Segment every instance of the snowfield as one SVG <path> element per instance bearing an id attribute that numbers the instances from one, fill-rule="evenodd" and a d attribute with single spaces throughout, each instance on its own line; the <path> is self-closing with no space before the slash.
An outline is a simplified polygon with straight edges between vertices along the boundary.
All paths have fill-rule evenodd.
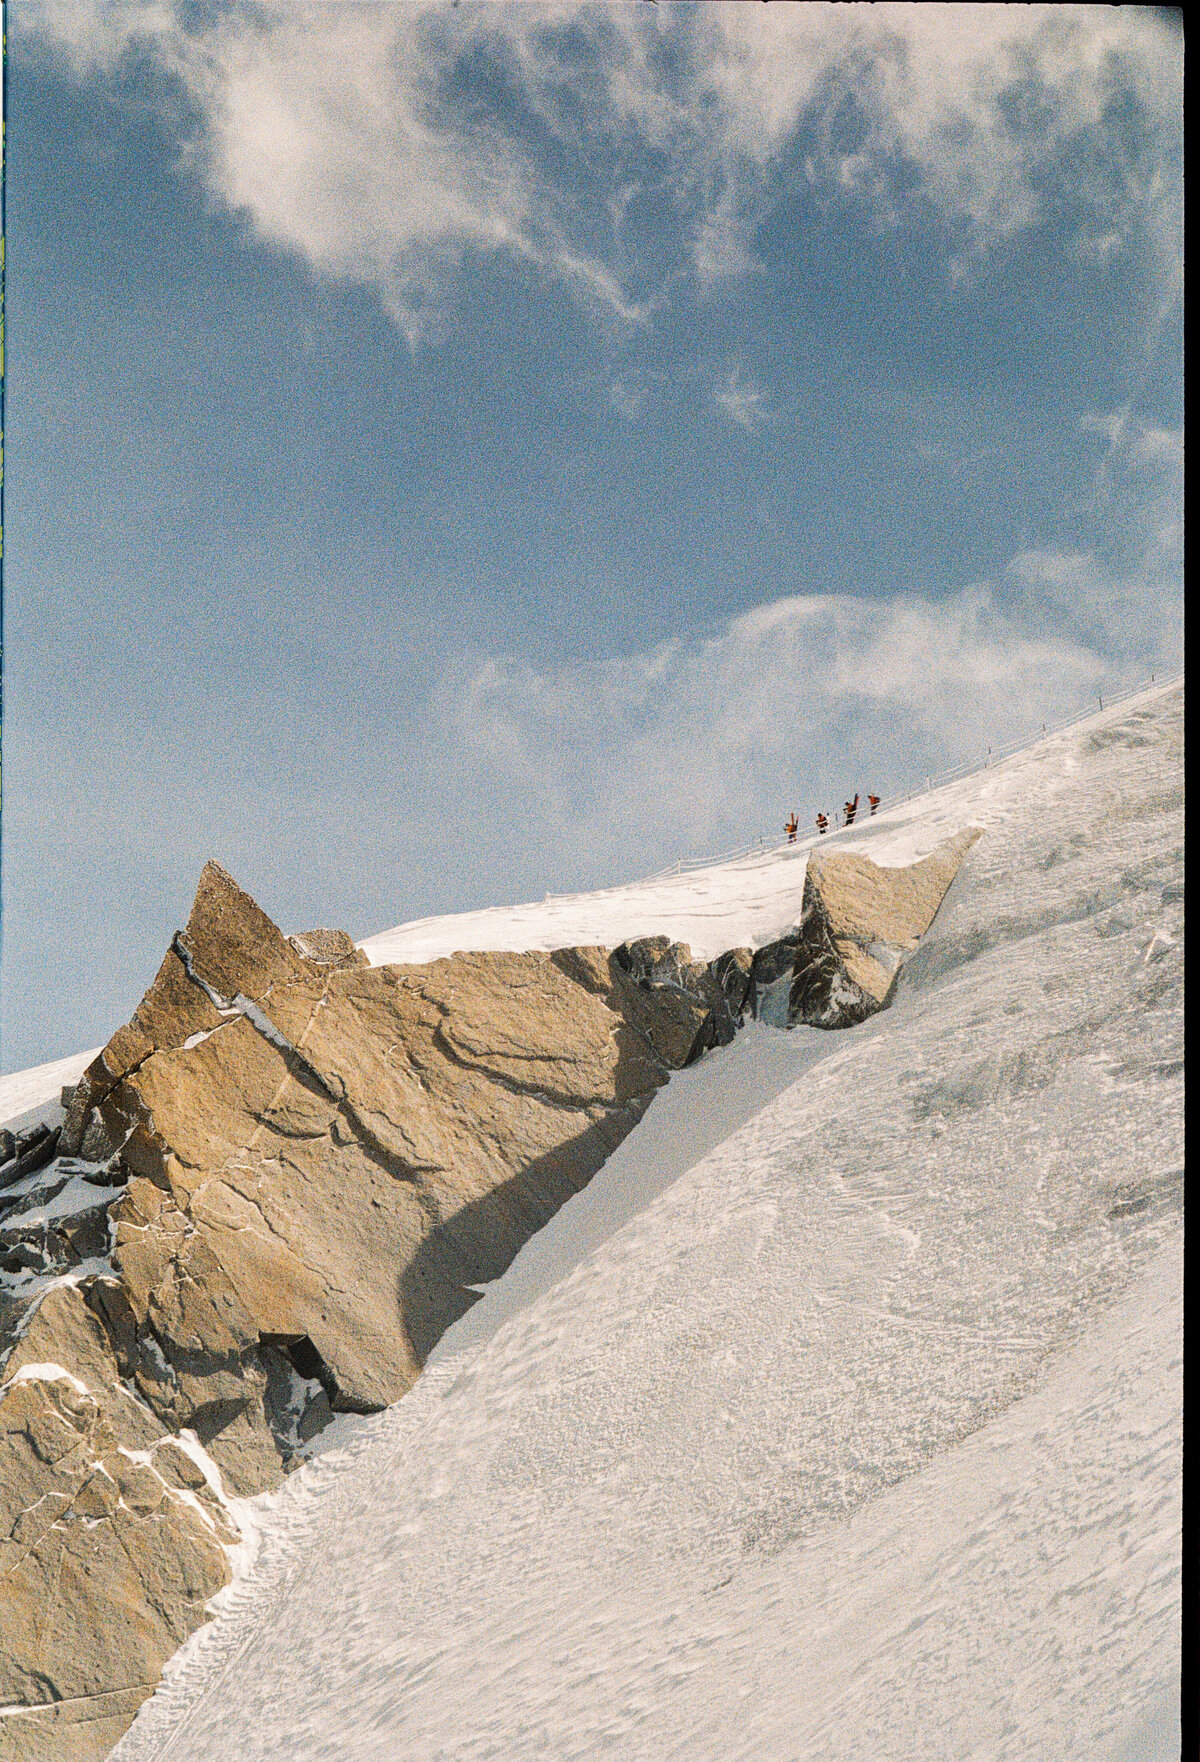
<path id="1" fill-rule="evenodd" d="M 17 1132 L 43 1122 L 58 1124 L 62 1117 L 59 1099 L 63 1087 L 77 1082 L 86 1067 L 101 1049 L 97 1047 L 0 1078 L 0 1122 Z"/>
<path id="2" fill-rule="evenodd" d="M 922 816 L 913 815 L 913 803 L 825 835 L 807 837 L 706 867 L 652 877 L 640 883 L 579 895 L 547 898 L 541 902 L 417 920 L 371 937 L 359 944 L 373 965 L 424 962 L 462 950 L 541 950 L 592 945 L 614 948 L 629 938 L 665 934 L 690 946 L 695 959 L 710 961 L 732 946 L 762 946 L 794 927 L 800 908 L 808 852 L 818 845 L 831 850 L 863 852 L 883 866 L 903 866 L 929 854 L 942 839 L 963 826 L 961 815 L 941 812 L 927 796 Z M 988 803 L 992 815 L 1004 812 L 1001 800 Z"/>
<path id="3" fill-rule="evenodd" d="M 1179 1755 L 1182 1188 L 1182 687 L 1160 688 L 824 843 L 907 863 L 970 823 L 984 828 L 888 1011 L 838 1034 L 755 1025 L 669 1082 L 640 1127 L 447 1336 L 414 1391 L 382 1415 L 336 1422 L 307 1466 L 247 1509 L 241 1569 L 112 1755 L 121 1762 L 339 1758 L 339 1762 L 557 1762 L 608 1755 L 646 1762 L 881 1762 L 1071 1758 L 1153 1762 Z M 621 890 L 399 927 L 363 944 L 373 962 L 428 959 L 456 948 L 550 947 L 668 931 L 708 959 L 732 944 L 768 941 L 796 920 L 807 848 L 803 845 Z"/>

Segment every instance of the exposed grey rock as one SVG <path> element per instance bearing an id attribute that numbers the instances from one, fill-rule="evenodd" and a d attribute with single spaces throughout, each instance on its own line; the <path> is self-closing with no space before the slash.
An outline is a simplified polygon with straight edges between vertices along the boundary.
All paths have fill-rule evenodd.
<path id="1" fill-rule="evenodd" d="M 59 1146 L 61 1128 L 38 1125 L 25 1134 L 17 1137 L 10 1133 L 6 1134 L 12 1145 L 11 1153 L 0 1168 L 0 1191 L 9 1188 L 52 1161 Z"/>
<path id="2" fill-rule="evenodd" d="M 92 1189 L 89 1199 L 81 1199 L 77 1209 L 49 1220 L 25 1221 L 19 1211 L 11 1222 L 0 1222 L 0 1270 L 12 1272 L 21 1267 L 42 1271 L 68 1268 L 105 1254 L 108 1248 L 107 1209 L 112 1194 Z M 41 1189 L 48 1199 L 56 1197 L 73 1177 L 65 1171 Z"/>
<path id="3" fill-rule="evenodd" d="M 725 952 L 714 961 L 709 969 L 722 994 L 734 1025 L 741 1026 L 748 1006 L 754 963 L 754 951 L 748 947 L 738 947 Z"/>
<path id="4" fill-rule="evenodd" d="M 613 952 L 612 963 L 627 982 L 624 986 L 614 977 L 617 1007 L 638 1025 L 673 1068 L 683 1068 L 713 1047 L 730 1043 L 737 1029 L 737 1016 L 712 968 L 692 958 L 690 947 L 661 936 L 628 941 Z M 646 1002 L 639 1001 L 638 992 L 644 994 Z"/>

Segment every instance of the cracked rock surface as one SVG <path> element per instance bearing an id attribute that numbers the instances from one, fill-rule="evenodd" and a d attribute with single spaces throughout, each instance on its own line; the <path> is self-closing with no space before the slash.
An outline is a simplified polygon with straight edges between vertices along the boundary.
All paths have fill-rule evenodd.
<path id="1" fill-rule="evenodd" d="M 96 1280 L 89 1293 L 139 1394 L 167 1424 L 193 1427 L 236 1493 L 257 1492 L 279 1473 L 263 1351 L 307 1345 L 334 1410 L 367 1411 L 388 1404 L 409 1388 L 434 1340 L 475 1300 L 471 1286 L 498 1276 L 531 1233 L 589 1178 L 640 1117 L 657 1087 L 706 1035 L 711 1002 L 674 983 L 640 987 L 603 949 L 523 954 L 462 954 L 421 967 L 370 968 L 353 949 L 306 954 L 315 937 L 288 940 L 220 868 L 207 866 L 190 916 L 132 1022 L 113 1037 L 75 1090 L 63 1130 L 64 1152 L 117 1158 L 127 1178 L 109 1213 L 114 1278 Z"/>
<path id="2" fill-rule="evenodd" d="M 112 1745 L 155 1685 L 163 1662 L 203 1618 L 204 1604 L 230 1577 L 222 1544 L 236 1540 L 236 1531 L 194 1459 L 120 1380 L 110 1341 L 75 1286 L 50 1290 L 4 1368 L 8 1379 L 0 1403 L 0 1574 L 3 1578 L 4 1644 L 0 1651 L 0 1704 L 27 1703 L 28 1714 L 3 1720 L 0 1748 L 6 1757 L 75 1759 L 99 1756 Z"/>
<path id="3" fill-rule="evenodd" d="M 0 1723 L 0 1752 L 22 1757 L 98 1757 L 112 1745 L 229 1572 L 224 1547 L 238 1536 L 225 1500 L 270 1488 L 334 1411 L 376 1410 L 407 1391 L 435 1340 L 477 1298 L 472 1286 L 499 1276 L 523 1243 L 598 1167 L 638 1120 L 670 1070 L 734 1033 L 734 1020 L 720 987 L 679 945 L 630 943 L 621 951 L 459 955 L 421 967 L 370 968 L 343 932 L 310 932 L 288 939 L 216 864 L 205 868 L 191 915 L 130 1022 L 115 1033 L 68 1099 L 56 1161 L 39 1173 L 14 1163 L 5 1252 L 18 1274 L 72 1277 L 23 1302 L 10 1295 L 3 1321 L 12 1346 L 0 1391 L 0 1532 L 5 1578 L 2 1702 L 29 1709 Z"/>
<path id="4" fill-rule="evenodd" d="M 747 1004 L 758 1013 L 764 993 L 768 994 L 786 980 L 786 1009 L 778 1014 L 779 1025 L 791 1027 L 799 1023 L 830 1029 L 852 1026 L 890 1004 L 901 966 L 928 930 L 968 850 L 981 835 L 979 828 L 968 828 L 943 841 L 930 855 L 906 867 L 883 867 L 857 852 L 814 853 L 807 864 L 800 922 L 794 933 L 757 951 L 753 960 Z"/>
<path id="5" fill-rule="evenodd" d="M 729 1041 L 769 987 L 787 985 L 787 1019 L 838 1026 L 887 1003 L 896 962 L 929 924 L 973 834 L 902 872 L 844 853 L 811 865 L 798 930 L 764 950 L 732 949 L 707 966 L 666 937 L 545 952 L 460 953 L 419 966 L 370 966 L 345 933 L 318 929 L 287 938 L 217 864 L 205 867 L 186 929 L 176 936 L 146 996 L 68 1094 L 61 1134 L 9 1145 L 0 1200 L 0 1249 L 10 1278 L 0 1321 L 0 1551 L 4 1581 L 0 1757 L 85 1759 L 108 1751 L 229 1573 L 226 1549 L 239 1535 L 228 1501 L 272 1488 L 336 1411 L 373 1412 L 407 1392 L 437 1340 L 634 1127 L 668 1074 Z"/>

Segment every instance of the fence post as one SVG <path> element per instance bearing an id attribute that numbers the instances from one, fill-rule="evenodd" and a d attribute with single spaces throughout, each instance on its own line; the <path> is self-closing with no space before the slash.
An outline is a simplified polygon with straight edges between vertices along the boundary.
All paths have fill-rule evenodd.
<path id="1" fill-rule="evenodd" d="M 723 855 L 694 858 L 689 865 L 680 857 L 671 867 L 648 879 L 682 874 L 686 867 L 703 867 L 749 854 L 754 848 L 751 843 L 745 849 Z M 989 743 L 986 759 L 951 768 L 939 774 L 939 779 L 953 780 L 959 777 L 966 778 L 989 766 L 996 754 Z M 1151 672 L 1150 680 L 1110 695 L 1110 703 L 1120 701 L 1146 689 L 1146 684 L 1156 684 L 1156 669 Z M 1055 724 L 1055 733 L 1064 731 L 1087 719 L 1091 713 L 1082 711 Z M 919 786 L 914 786 L 896 798 L 892 806 L 900 806 L 915 798 L 919 791 Z M 1017 741 L 1001 749 L 1001 758 L 1021 750 L 1028 741 Z M 760 833 L 758 840 L 759 851 L 765 850 L 769 842 L 773 849 L 775 841 Z M 932 788 L 932 774 L 926 774 L 925 791 L 930 792 Z M 1041 725 L 1044 736 L 1049 734 L 1048 724 L 1044 719 Z M 1103 711 L 1103 694 L 1098 689 L 1098 703 Z"/>

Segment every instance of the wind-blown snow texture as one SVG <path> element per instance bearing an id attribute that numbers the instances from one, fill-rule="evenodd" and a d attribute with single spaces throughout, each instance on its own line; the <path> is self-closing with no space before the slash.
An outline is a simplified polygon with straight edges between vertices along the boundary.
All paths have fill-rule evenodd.
<path id="1" fill-rule="evenodd" d="M 896 861 L 973 820 L 986 828 L 887 1012 L 838 1035 L 758 1029 L 676 1078 L 619 1153 L 468 1316 L 411 1394 L 256 1503 L 261 1529 L 255 1566 L 218 1600 L 219 1618 L 188 1643 L 114 1755 L 123 1762 L 163 1758 L 516 1759 L 719 1759 L 1154 1758 L 1178 1754 L 1182 1062 L 1182 693 L 1176 688 L 1147 696 L 872 824 L 854 846 Z M 737 875 L 689 876 L 714 916 Z"/>

